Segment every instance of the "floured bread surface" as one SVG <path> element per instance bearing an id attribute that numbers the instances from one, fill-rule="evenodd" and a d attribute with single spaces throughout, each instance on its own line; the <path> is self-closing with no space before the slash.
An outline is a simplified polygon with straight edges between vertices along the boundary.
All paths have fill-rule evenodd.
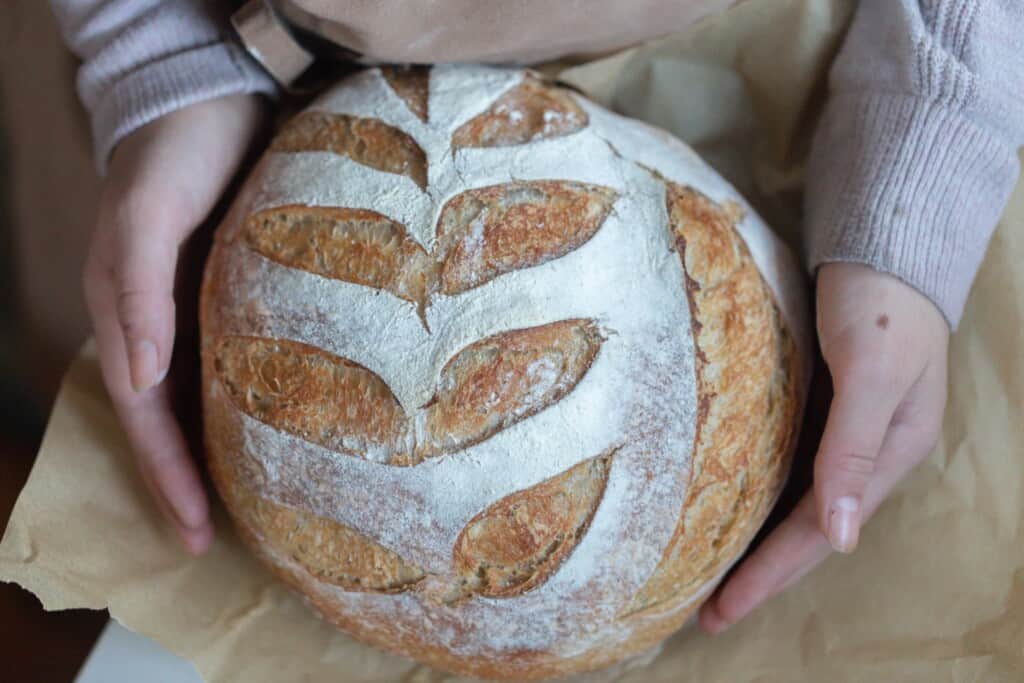
<path id="1" fill-rule="evenodd" d="M 249 178 L 216 237 L 204 279 L 201 307 L 205 434 L 212 478 L 246 541 L 265 562 L 328 620 L 370 644 L 462 674 L 509 680 L 535 680 L 602 667 L 650 648 L 680 626 L 743 551 L 773 505 L 785 477 L 804 395 L 807 332 L 799 277 L 790 256 L 738 195 L 681 143 L 649 126 L 617 116 L 526 71 L 466 66 L 369 69 L 342 82 L 285 125 Z"/>

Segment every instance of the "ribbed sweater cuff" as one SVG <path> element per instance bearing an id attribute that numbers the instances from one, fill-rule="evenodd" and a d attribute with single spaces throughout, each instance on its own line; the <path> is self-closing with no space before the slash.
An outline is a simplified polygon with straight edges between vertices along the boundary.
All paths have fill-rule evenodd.
<path id="1" fill-rule="evenodd" d="M 240 45 L 225 41 L 202 46 L 143 65 L 112 83 L 96 104 L 91 119 L 97 167 L 101 175 L 105 173 L 110 154 L 118 142 L 133 131 L 166 114 L 203 101 L 234 94 L 261 94 L 272 96 L 277 92 L 277 86 L 271 77 L 248 56 Z"/>
<path id="2" fill-rule="evenodd" d="M 846 93 L 832 97 L 816 135 L 809 164 L 806 200 L 806 223 L 809 265 L 812 275 L 822 263 L 841 261 L 867 264 L 895 276 L 919 290 L 939 307 L 954 330 L 959 322 L 968 293 L 992 233 L 1015 184 L 1019 169 L 1015 146 L 1001 136 L 941 103 L 888 93 Z"/>

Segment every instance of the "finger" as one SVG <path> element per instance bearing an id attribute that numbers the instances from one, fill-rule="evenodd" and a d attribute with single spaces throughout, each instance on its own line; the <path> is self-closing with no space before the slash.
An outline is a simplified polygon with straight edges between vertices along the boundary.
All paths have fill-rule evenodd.
<path id="1" fill-rule="evenodd" d="M 180 524 L 174 511 L 149 472 L 149 468 L 139 466 L 139 471 L 148 490 L 162 517 L 170 523 L 178 539 L 189 553 L 195 555 L 202 555 L 212 543 L 213 535 L 212 525 L 207 523 L 194 528 L 185 527 Z"/>
<path id="2" fill-rule="evenodd" d="M 151 122 L 123 140 L 113 152 L 98 233 L 110 232 L 118 312 L 132 386 L 142 392 L 163 380 L 170 362 L 174 335 L 174 280 L 179 247 L 211 210 L 234 175 L 262 118 L 262 106 L 257 97 L 243 95 L 218 98 L 187 107 Z"/>
<path id="3" fill-rule="evenodd" d="M 704 630 L 713 634 L 718 634 L 747 615 L 763 603 L 797 582 L 830 555 L 833 549 L 817 524 L 814 493 L 809 491 L 794 510 L 737 569 L 726 582 L 702 607 L 699 614 L 699 623 Z M 918 414 L 923 420 L 908 420 L 893 426 L 887 434 L 878 458 L 875 477 L 870 482 L 864 494 L 864 519 L 868 519 L 914 465 L 924 459 L 934 446 L 936 432 L 935 409 L 941 417 L 941 404 L 932 403 Z M 932 396 L 941 392 L 927 382 L 921 386 L 922 395 Z"/>
<path id="4" fill-rule="evenodd" d="M 794 582 L 830 554 L 831 546 L 817 526 L 813 493 L 808 492 L 792 512 L 741 565 L 722 587 L 702 607 L 699 614 L 699 623 L 704 630 L 713 634 L 719 633 L 745 616 L 756 607 Z"/>
<path id="5" fill-rule="evenodd" d="M 117 316 L 124 342 L 132 386 L 138 392 L 144 391 L 161 382 L 166 375 L 173 349 L 175 309 L 173 294 L 178 248 L 194 226 L 182 222 L 183 216 L 175 207 L 134 194 L 114 209 L 110 218 L 114 223 L 113 263 Z"/>
<path id="6" fill-rule="evenodd" d="M 117 408 L 144 477 L 155 491 L 168 503 L 172 520 L 180 536 L 190 550 L 204 552 L 211 537 L 208 503 L 197 468 L 187 449 L 187 445 L 171 407 L 167 389 L 159 387 L 142 396 L 134 396 Z M 198 549 L 191 544 L 200 543 Z"/>
<path id="7" fill-rule="evenodd" d="M 814 487 L 818 524 L 836 551 L 851 553 L 857 545 L 862 518 L 864 493 L 875 472 L 877 458 L 896 409 L 906 394 L 906 389 L 880 366 L 860 366 L 833 370 L 833 382 L 836 388 L 815 462 Z"/>
<path id="8" fill-rule="evenodd" d="M 162 517 L 170 523 L 178 539 L 189 553 L 197 556 L 206 552 L 213 540 L 213 531 L 212 524 L 204 522 L 195 527 L 186 527 L 181 524 L 176 513 L 156 482 L 148 467 L 144 467 L 139 462 L 139 472 L 148 490 Z"/>
<path id="9" fill-rule="evenodd" d="M 166 387 L 160 387 L 144 394 L 133 391 L 125 352 L 124 341 L 116 311 L 116 292 L 111 269 L 103 266 L 102 261 L 90 255 L 85 277 L 86 300 L 92 317 L 104 380 L 134 453 L 142 476 L 162 513 L 172 524 L 187 549 L 194 553 L 204 552 L 212 538 L 208 504 L 197 469 L 188 452 L 186 442 L 173 413 Z"/>

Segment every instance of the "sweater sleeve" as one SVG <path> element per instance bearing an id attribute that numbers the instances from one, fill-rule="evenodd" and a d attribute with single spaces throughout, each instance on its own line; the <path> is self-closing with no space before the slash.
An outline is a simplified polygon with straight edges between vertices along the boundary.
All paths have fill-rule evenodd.
<path id="1" fill-rule="evenodd" d="M 259 93 L 273 96 L 277 85 L 231 36 L 226 6 L 210 0 L 50 0 L 66 42 L 83 62 L 77 76 L 77 93 L 90 114 L 96 165 L 103 174 L 110 154 L 119 141 L 134 130 L 163 115 L 202 101 L 232 94 Z"/>
<path id="2" fill-rule="evenodd" d="M 932 299 L 955 329 L 989 240 L 1017 180 L 1019 169 L 1017 150 L 1024 142 L 1024 8 L 1022 0 L 862 0 L 846 41 L 830 74 L 830 97 L 812 146 L 805 203 L 809 267 L 813 273 L 823 263 L 838 261 L 863 263 L 896 276 Z"/>

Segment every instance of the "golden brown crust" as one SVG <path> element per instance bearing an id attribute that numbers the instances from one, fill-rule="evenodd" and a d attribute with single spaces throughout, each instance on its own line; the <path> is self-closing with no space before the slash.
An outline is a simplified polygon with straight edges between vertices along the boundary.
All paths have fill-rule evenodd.
<path id="1" fill-rule="evenodd" d="M 294 341 L 223 335 L 217 342 L 212 359 L 217 379 L 236 408 L 257 420 L 310 442 L 352 457 L 365 457 L 367 451 L 375 450 L 384 452 L 383 462 L 396 465 L 411 464 L 406 444 L 409 427 L 404 410 L 385 383 L 373 372 L 353 362 L 309 345 Z"/>
<path id="2" fill-rule="evenodd" d="M 273 426 L 343 453 L 356 454 L 345 439 L 358 439 L 386 454 L 381 463 L 405 466 L 470 445 L 562 399 L 583 377 L 604 341 L 592 320 L 569 320 L 502 334 L 472 343 L 449 359 L 421 424 L 418 445 L 408 417 L 379 377 L 360 365 L 293 341 L 224 336 L 212 313 L 218 289 L 231 287 L 223 268 L 224 251 L 216 246 L 208 264 L 202 304 L 205 435 L 212 477 L 243 537 L 266 564 L 328 620 L 368 644 L 451 671 L 500 680 L 535 680 L 600 668 L 651 648 L 678 628 L 699 605 L 699 592 L 735 558 L 762 522 L 785 476 L 799 402 L 797 352 L 769 291 L 735 228 L 738 215 L 692 189 L 666 183 L 670 222 L 687 281 L 696 355 L 699 413 L 690 484 L 675 531 L 656 570 L 618 619 L 624 636 L 606 639 L 569 657 L 546 651 L 506 651 L 467 657 L 440 646 L 429 630 L 343 609 L 333 590 L 406 594 L 392 599 L 440 598 L 453 610 L 464 597 L 512 598 L 550 579 L 584 533 L 604 494 L 612 453 L 604 453 L 527 490 L 515 492 L 479 513 L 460 534 L 452 551 L 455 582 L 446 593 L 425 586 L 435 578 L 350 527 L 260 497 L 265 474 L 247 453 L 239 411 Z M 483 187 L 453 198 L 441 211 L 436 252 L 429 255 L 407 237 L 404 227 L 375 212 L 341 208 L 277 207 L 248 217 L 242 238 L 248 247 L 284 265 L 385 290 L 406 300 L 425 302 L 435 290 L 456 295 L 505 273 L 560 257 L 590 240 L 610 212 L 617 195 L 612 190 L 566 179 Z M 428 175 L 424 154 L 405 133 L 373 120 L 311 112 L 298 117 L 274 142 L 276 151 L 320 150 L 341 154 L 380 170 L 405 174 L 424 187 Z M 504 111 L 496 105 L 455 133 L 454 146 L 495 146 L 572 133 L 578 121 L 571 96 L 529 81 L 506 94 Z M 407 74 L 384 76 L 417 116 L 427 119 L 425 88 Z M 555 378 L 540 393 L 530 368 Z M 513 120 L 512 111 L 527 112 L 525 125 Z M 545 114 L 556 125 L 541 127 Z"/>
<path id="3" fill-rule="evenodd" d="M 583 462 L 561 474 L 531 488 L 517 492 L 497 502 L 479 514 L 464 529 L 455 545 L 454 564 L 464 581 L 461 595 L 478 594 L 490 597 L 508 597 L 521 594 L 546 581 L 575 547 L 586 531 L 606 487 L 611 453 Z"/>
<path id="4" fill-rule="evenodd" d="M 425 153 L 410 135 L 376 119 L 372 119 L 313 111 L 308 111 L 299 114 L 289 121 L 271 143 L 270 152 L 285 152 L 316 151 L 329 152 L 350 158 L 356 162 L 385 172 L 403 175 L 412 179 L 421 188 L 425 188 L 427 183 L 427 165 Z"/>
<path id="5" fill-rule="evenodd" d="M 373 647 L 402 656 L 415 653 L 418 660 L 438 669 L 492 680 L 533 681 L 601 668 L 648 650 L 680 627 L 692 609 L 649 620 L 642 615 L 635 617 L 638 627 L 630 639 L 564 659 L 547 652 L 513 651 L 484 656 L 467 656 L 454 653 L 432 641 L 429 627 L 417 630 L 406 628 L 389 620 L 367 618 L 361 614 L 344 610 L 328 593 L 319 574 L 331 565 L 320 560 L 308 567 L 296 558 L 296 549 L 292 543 L 278 544 L 264 527 L 268 522 L 277 527 L 285 526 L 282 522 L 257 521 L 252 508 L 252 495 L 244 482 L 259 482 L 258 474 L 246 471 L 253 463 L 246 454 L 241 430 L 226 428 L 234 419 L 229 403 L 212 393 L 212 366 L 204 354 L 204 420 L 215 427 L 204 432 L 211 476 L 243 541 L 275 576 L 296 591 L 299 596 L 330 623 Z M 382 571 L 377 581 L 385 587 L 399 585 L 397 592 L 420 589 L 423 579 L 417 579 L 419 569 L 407 566 Z M 313 528 L 323 530 L 336 523 L 311 516 Z M 289 519 L 294 513 L 285 508 L 283 515 Z"/>
<path id="6" fill-rule="evenodd" d="M 419 633 L 403 628 L 387 620 L 368 619 L 357 613 L 345 612 L 333 601 L 323 595 L 321 583 L 295 564 L 282 562 L 280 558 L 269 552 L 267 544 L 258 531 L 232 513 L 236 525 L 244 542 L 276 577 L 295 591 L 299 597 L 331 624 L 369 646 L 404 657 L 414 652 L 416 660 L 441 671 L 456 672 L 460 675 L 499 681 L 536 681 L 563 677 L 604 668 L 633 656 L 643 654 L 677 631 L 699 605 L 695 605 L 639 627 L 628 640 L 571 656 L 561 657 L 545 652 L 529 651 L 510 651 L 484 656 L 456 654 L 432 641 L 428 624 Z"/>
<path id="7" fill-rule="evenodd" d="M 561 400 L 578 384 L 597 356 L 603 337 L 592 320 L 572 319 L 519 330 L 509 330 L 478 341 L 457 352 L 443 368 L 436 391 L 427 405 L 422 435 L 412 433 L 412 422 L 385 382 L 373 372 L 352 361 L 303 343 L 288 340 L 224 335 L 216 341 L 211 361 L 216 378 L 234 407 L 252 418 L 305 440 L 352 457 L 364 457 L 371 451 L 376 461 L 395 466 L 408 466 L 479 442 Z"/>
<path id="8" fill-rule="evenodd" d="M 510 651 L 482 656 L 474 656 L 454 653 L 432 640 L 428 625 L 417 631 L 402 627 L 388 620 L 368 619 L 363 615 L 345 611 L 323 591 L 323 583 L 299 565 L 274 551 L 260 530 L 252 525 L 229 504 L 228 509 L 244 542 L 274 575 L 297 592 L 298 596 L 330 623 L 360 641 L 378 649 L 405 657 L 414 652 L 417 660 L 437 669 L 489 680 L 512 681 L 535 681 L 562 677 L 603 668 L 648 651 L 680 628 L 699 606 L 699 602 L 678 610 L 651 616 L 642 613 L 631 616 L 630 621 L 633 629 L 629 638 L 570 656 L 561 657 L 548 652 L 529 651 Z M 220 481 L 215 477 L 221 495 L 230 501 Z"/>
<path id="9" fill-rule="evenodd" d="M 217 390 L 213 380 L 217 374 L 214 348 L 207 346 L 203 351 L 204 398 L 203 403 L 204 422 L 207 426 L 204 435 L 210 473 L 219 494 L 247 542 L 252 543 L 254 534 L 258 529 L 260 553 L 279 561 L 283 556 L 301 567 L 304 581 L 325 582 L 350 591 L 389 593 L 402 592 L 415 586 L 424 576 L 424 572 L 370 539 L 341 523 L 275 503 L 260 496 L 257 492 L 263 481 L 263 474 L 247 454 L 238 418 L 231 412 L 232 402 Z"/>
<path id="10" fill-rule="evenodd" d="M 425 300 L 429 283 L 434 279 L 432 264 L 425 250 L 409 236 L 404 226 L 376 212 L 362 209 L 287 205 L 267 209 L 254 213 L 245 220 L 242 237 L 251 249 L 280 264 L 314 273 L 322 276 L 381 289 L 403 299 L 420 304 Z"/>
<path id="11" fill-rule="evenodd" d="M 429 118 L 429 86 L 430 66 L 413 65 L 411 66 L 385 66 L 381 68 L 382 75 L 394 92 L 405 102 L 409 109 L 422 121 L 427 122 Z"/>
<path id="12" fill-rule="evenodd" d="M 430 294 L 439 289 L 449 295 L 456 295 L 512 271 L 536 266 L 569 253 L 588 241 L 605 221 L 618 195 L 608 188 L 569 181 L 523 181 L 478 188 L 454 196 L 443 208 L 437 224 L 438 246 L 434 259 L 410 236 L 404 226 L 377 212 L 363 209 L 286 205 L 264 209 L 245 218 L 242 237 L 250 248 L 278 263 L 332 278 L 378 288 L 425 308 Z"/>
<path id="13" fill-rule="evenodd" d="M 436 226 L 440 252 L 445 257 L 441 270 L 441 292 L 453 295 L 469 290 L 505 273 L 542 264 L 577 249 L 595 234 L 609 214 L 617 195 L 611 188 L 564 180 L 516 182 L 479 188 L 459 194 L 445 204 Z"/>
<path id="14" fill-rule="evenodd" d="M 284 554 L 300 565 L 313 578 L 339 587 L 347 591 L 393 593 L 409 590 L 425 576 L 422 570 L 404 561 L 397 555 L 347 526 L 335 521 L 281 505 L 247 492 L 243 492 L 234 501 L 234 509 L 249 518 L 247 523 L 261 530 L 264 541 L 272 551 Z"/>
<path id="15" fill-rule="evenodd" d="M 590 320 L 574 319 L 518 330 L 510 330 L 475 342 L 457 353 L 443 368 L 436 392 L 427 406 L 426 429 L 416 453 L 420 459 L 460 449 L 479 442 L 559 401 L 577 385 L 593 362 L 603 340 L 595 324 Z"/>
<path id="16" fill-rule="evenodd" d="M 489 109 L 461 126 L 453 135 L 452 146 L 458 148 L 500 147 L 518 145 L 538 140 L 564 136 L 585 128 L 588 124 L 588 116 L 567 91 L 545 83 L 530 73 L 518 85 L 499 98 Z"/>
<path id="17" fill-rule="evenodd" d="M 774 298 L 735 227 L 738 213 L 716 204 L 693 188 L 667 183 L 667 201 L 670 223 L 687 279 L 687 294 L 692 312 L 700 403 L 690 483 L 678 525 L 658 567 L 627 608 L 626 614 L 658 606 L 665 608 L 686 599 L 723 571 L 762 523 L 768 505 L 775 499 L 787 471 L 798 403 L 797 361 L 793 339 L 780 320 Z"/>

